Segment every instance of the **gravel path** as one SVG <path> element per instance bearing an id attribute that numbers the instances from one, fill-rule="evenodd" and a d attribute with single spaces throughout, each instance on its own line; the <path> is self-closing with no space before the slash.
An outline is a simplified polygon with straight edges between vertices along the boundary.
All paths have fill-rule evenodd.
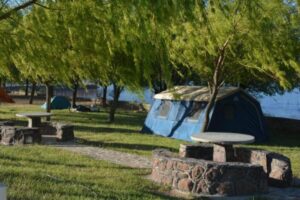
<path id="1" fill-rule="evenodd" d="M 150 159 L 146 158 L 147 157 L 126 153 L 120 152 L 102 148 L 80 145 L 67 145 L 61 146 L 63 145 L 57 145 L 57 147 L 66 150 L 88 156 L 98 160 L 104 160 L 117 164 L 129 167 L 136 168 L 151 168 L 151 163 Z"/>
<path id="2" fill-rule="evenodd" d="M 62 149 L 80 154 L 91 157 L 98 160 L 103 160 L 111 162 L 117 164 L 129 167 L 136 168 L 151 168 L 151 162 L 149 158 L 142 156 L 111 150 L 103 148 L 84 145 L 78 144 L 74 142 L 71 142 L 57 143 L 55 137 L 50 135 L 48 136 L 43 135 L 42 142 L 44 144 L 53 146 Z"/>

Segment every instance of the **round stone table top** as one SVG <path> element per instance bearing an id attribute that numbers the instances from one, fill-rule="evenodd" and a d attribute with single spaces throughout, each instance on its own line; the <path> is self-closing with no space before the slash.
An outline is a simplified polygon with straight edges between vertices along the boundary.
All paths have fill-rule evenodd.
<path id="1" fill-rule="evenodd" d="M 52 115 L 51 113 L 43 112 L 29 112 L 27 113 L 19 113 L 15 115 L 18 117 L 24 117 L 28 118 L 37 117 L 47 117 Z"/>
<path id="2" fill-rule="evenodd" d="M 256 140 L 255 139 L 253 136 L 245 134 L 236 133 L 216 132 L 202 132 L 204 133 L 199 133 L 201 134 L 191 136 L 191 139 L 194 141 L 198 142 L 211 143 L 227 145 L 240 144 L 252 143 Z"/>

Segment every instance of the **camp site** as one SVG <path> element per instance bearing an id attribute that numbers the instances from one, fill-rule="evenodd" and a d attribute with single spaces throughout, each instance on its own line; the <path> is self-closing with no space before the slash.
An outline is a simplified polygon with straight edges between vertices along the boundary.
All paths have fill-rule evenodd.
<path id="1" fill-rule="evenodd" d="M 144 0 L 87 0 L 65 1 L 41 0 L 0 0 L 0 200 L 75 200 L 162 199 L 265 200 L 300 199 L 300 15 L 300 4 L 298 0 L 256 1 L 230 0 L 166 0 L 162 1 Z"/>

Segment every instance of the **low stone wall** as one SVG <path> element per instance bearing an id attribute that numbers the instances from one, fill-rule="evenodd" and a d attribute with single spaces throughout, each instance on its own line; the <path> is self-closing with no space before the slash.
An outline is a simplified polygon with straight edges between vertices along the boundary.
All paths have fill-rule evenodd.
<path id="1" fill-rule="evenodd" d="M 221 163 L 199 159 L 187 158 L 181 157 L 164 149 L 154 150 L 153 157 L 153 164 L 151 177 L 156 182 L 171 186 L 175 189 L 196 194 L 200 193 L 210 195 L 218 194 L 221 195 L 246 195 L 267 192 L 268 189 L 267 178 L 262 166 L 244 163 Z"/>
<path id="2" fill-rule="evenodd" d="M 293 178 L 290 159 L 287 157 L 277 153 L 261 150 L 252 149 L 246 148 L 239 148 L 234 148 L 235 154 L 234 162 L 239 162 L 255 164 L 261 165 L 268 176 L 268 181 L 270 186 L 283 187 L 291 186 Z M 193 145 L 181 145 L 179 152 L 180 157 L 202 159 L 211 160 L 213 159 L 207 159 L 208 157 L 211 158 L 213 151 L 212 145 L 200 144 L 195 144 Z M 211 155 L 204 155 L 209 154 Z"/>

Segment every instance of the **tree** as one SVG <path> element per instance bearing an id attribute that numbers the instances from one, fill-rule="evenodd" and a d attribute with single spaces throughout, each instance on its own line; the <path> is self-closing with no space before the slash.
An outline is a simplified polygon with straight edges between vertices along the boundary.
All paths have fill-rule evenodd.
<path id="1" fill-rule="evenodd" d="M 66 78 L 63 63 L 61 57 L 64 52 L 63 40 L 64 38 L 59 35 L 64 35 L 64 32 L 59 32 L 59 19 L 61 15 L 57 11 L 54 15 L 52 10 L 43 8 L 39 6 L 33 6 L 32 10 L 28 15 L 24 16 L 22 22 L 14 33 L 15 35 L 15 44 L 17 47 L 11 56 L 14 62 L 21 73 L 22 76 L 34 81 L 36 83 L 43 83 L 46 87 L 46 94 L 47 112 L 50 112 L 50 102 L 53 92 L 53 84 L 57 83 Z"/>
<path id="2" fill-rule="evenodd" d="M 263 1 L 219 0 L 215 1 L 209 0 L 202 4 L 195 5 L 191 13 L 191 17 L 184 16 L 181 20 L 174 21 L 170 27 L 169 36 L 169 44 L 170 54 L 172 62 L 182 64 L 188 68 L 194 70 L 203 80 L 207 81 L 210 92 L 210 99 L 207 106 L 203 131 L 207 130 L 209 121 L 209 115 L 211 110 L 214 105 L 219 89 L 224 83 L 233 84 L 247 82 L 251 76 L 251 80 L 271 80 L 284 88 L 291 88 L 298 77 L 300 70 L 299 60 L 296 60 L 296 55 L 297 42 L 299 45 L 299 20 L 296 24 L 294 19 L 300 15 L 295 9 L 296 2 L 294 1 L 290 4 L 283 0 L 279 0 L 270 2 Z"/>

